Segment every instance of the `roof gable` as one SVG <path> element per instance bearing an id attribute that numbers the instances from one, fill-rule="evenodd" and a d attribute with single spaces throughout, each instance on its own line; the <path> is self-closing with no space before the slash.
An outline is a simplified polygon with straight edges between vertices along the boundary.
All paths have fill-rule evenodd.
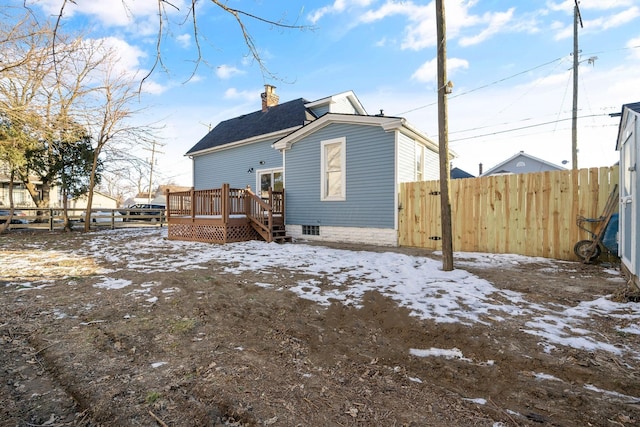
<path id="1" fill-rule="evenodd" d="M 320 112 L 319 116 L 320 116 L 327 112 L 332 113 L 342 113 L 363 115 L 367 115 L 366 111 L 353 91 L 348 91 L 307 103 L 305 106 L 314 112 Z"/>
<path id="2" fill-rule="evenodd" d="M 405 134 L 414 139 L 419 141 L 427 146 L 430 150 L 438 152 L 438 145 L 421 132 L 410 125 L 404 118 L 378 115 L 374 116 L 368 116 L 344 114 L 327 113 L 316 120 L 311 122 L 287 135 L 275 142 L 272 146 L 279 150 L 287 149 L 291 148 L 291 145 L 308 135 L 332 123 L 344 123 L 359 126 L 379 126 L 388 132 L 397 131 Z"/>
<path id="3" fill-rule="evenodd" d="M 556 165 L 552 163 L 525 153 L 521 150 L 520 152 L 483 173 L 481 176 L 485 176 L 497 174 L 519 173 L 528 172 L 532 172 L 530 164 L 522 172 L 516 171 L 508 167 L 511 164 L 522 161 L 526 164 L 532 162 L 536 163 L 540 166 L 539 171 L 561 170 L 565 170 L 565 168 Z"/>
<path id="4" fill-rule="evenodd" d="M 306 122 L 315 118 L 312 112 L 306 108 L 307 100 L 300 98 L 268 108 L 265 112 L 261 110 L 233 118 L 219 123 L 204 137 L 185 154 L 192 154 L 224 145 L 245 140 L 263 135 L 272 134 L 281 131 L 302 126 Z"/>

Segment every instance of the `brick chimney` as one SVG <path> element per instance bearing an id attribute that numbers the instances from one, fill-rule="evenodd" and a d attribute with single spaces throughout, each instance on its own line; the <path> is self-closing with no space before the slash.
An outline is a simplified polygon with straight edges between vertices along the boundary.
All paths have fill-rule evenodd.
<path id="1" fill-rule="evenodd" d="M 262 104 L 262 111 L 265 112 L 271 107 L 278 105 L 279 97 L 275 93 L 276 87 L 265 83 L 265 92 L 261 94 Z"/>

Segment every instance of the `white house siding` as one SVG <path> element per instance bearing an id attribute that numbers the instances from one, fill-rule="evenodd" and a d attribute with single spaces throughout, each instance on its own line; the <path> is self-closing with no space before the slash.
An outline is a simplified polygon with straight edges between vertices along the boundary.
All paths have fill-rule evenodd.
<path id="1" fill-rule="evenodd" d="M 407 136 L 400 134 L 398 142 L 398 183 L 407 182 L 412 182 L 416 180 L 415 167 L 415 141 Z"/>
<path id="2" fill-rule="evenodd" d="M 270 169 L 282 167 L 282 155 L 271 146 L 275 139 L 263 141 L 216 151 L 193 157 L 194 185 L 195 190 L 203 189 L 218 188 L 227 182 L 233 188 L 244 188 L 249 184 L 255 191 L 256 179 L 256 171 L 260 169 Z"/>
<path id="3" fill-rule="evenodd" d="M 635 283 L 640 287 L 640 252 L 639 248 L 640 220 L 640 210 L 638 206 L 640 199 L 638 190 L 640 186 L 640 175 L 637 170 L 638 159 L 640 158 L 640 113 L 629 108 L 626 108 L 621 119 L 620 132 L 618 136 L 618 144 L 617 148 L 620 152 L 620 199 L 621 203 L 619 208 L 619 252 L 622 264 L 631 275 Z"/>
<path id="4" fill-rule="evenodd" d="M 421 144 L 413 139 L 403 134 L 400 134 L 398 144 L 398 182 L 413 182 L 417 180 L 416 175 L 416 157 L 417 149 L 416 145 Z M 425 155 L 423 180 L 435 180 L 439 179 L 439 160 L 438 153 L 431 150 L 425 145 L 424 150 Z"/>
<path id="5" fill-rule="evenodd" d="M 381 246 L 397 246 L 397 231 L 393 229 L 383 228 L 342 227 L 324 226 L 319 226 L 319 235 L 302 235 L 302 225 L 287 225 L 287 234 L 293 238 L 299 240 L 337 242 L 355 243 L 366 244 Z"/>
<path id="6" fill-rule="evenodd" d="M 439 153 L 425 148 L 424 173 L 424 180 L 436 180 L 440 179 L 439 172 Z"/>
<path id="7" fill-rule="evenodd" d="M 94 192 L 92 202 L 92 209 L 103 208 L 110 209 L 114 209 L 118 207 L 118 204 L 116 199 L 107 195 L 98 192 Z M 68 204 L 68 208 L 77 209 L 86 209 L 88 200 L 87 195 L 80 197 L 76 199 L 70 200 Z"/>
<path id="8" fill-rule="evenodd" d="M 396 230 L 395 213 L 394 132 L 386 132 L 378 126 L 339 124 L 333 123 L 293 144 L 285 154 L 286 169 L 285 174 L 287 225 L 306 225 L 325 227 L 368 228 Z M 346 137 L 346 201 L 321 201 L 320 178 L 321 141 L 342 137 Z"/>

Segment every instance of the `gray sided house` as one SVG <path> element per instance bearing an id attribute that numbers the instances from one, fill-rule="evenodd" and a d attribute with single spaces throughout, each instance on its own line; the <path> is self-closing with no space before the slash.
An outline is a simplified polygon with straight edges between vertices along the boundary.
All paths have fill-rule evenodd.
<path id="1" fill-rule="evenodd" d="M 481 174 L 481 176 L 528 173 L 535 173 L 549 171 L 553 171 L 566 170 L 566 169 L 544 160 L 530 155 L 520 151 L 520 152 L 493 167 L 485 172 Z"/>
<path id="2" fill-rule="evenodd" d="M 402 182 L 438 179 L 438 147 L 427 136 L 410 125 L 403 118 L 380 115 L 368 115 L 354 93 L 349 91 L 311 102 L 299 99 L 279 104 L 273 86 L 265 85 L 261 110 L 222 122 L 186 153 L 193 159 L 194 189 L 219 188 L 224 182 L 235 188 L 251 187 L 259 194 L 266 194 L 269 188 L 285 191 L 286 231 L 292 238 L 397 246 L 398 184 Z"/>
<path id="3" fill-rule="evenodd" d="M 616 148 L 620 153 L 619 171 L 620 193 L 619 224 L 619 253 L 623 267 L 633 280 L 636 286 L 640 287 L 639 271 L 640 267 L 640 252 L 638 248 L 640 241 L 638 237 L 640 230 L 640 210 L 638 206 L 639 198 L 638 190 L 640 186 L 640 176 L 637 171 L 637 163 L 640 156 L 640 102 L 622 105 L 622 109 Z"/>

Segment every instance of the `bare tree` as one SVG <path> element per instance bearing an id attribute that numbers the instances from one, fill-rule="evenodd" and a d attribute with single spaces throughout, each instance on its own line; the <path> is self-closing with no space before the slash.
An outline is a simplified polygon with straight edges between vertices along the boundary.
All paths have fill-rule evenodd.
<path id="1" fill-rule="evenodd" d="M 157 0 L 157 17 L 158 15 L 156 45 L 154 62 L 149 71 L 141 80 L 140 87 L 148 77 L 149 78 L 158 67 L 166 69 L 163 60 L 162 45 L 165 33 L 165 27 L 170 26 L 169 10 L 180 12 L 184 22 L 190 22 L 196 48 L 196 56 L 193 74 L 203 60 L 201 46 L 197 10 L 198 0 L 187 0 L 188 7 L 181 11 L 175 4 L 168 0 Z M 236 22 L 249 53 L 259 66 L 263 74 L 275 77 L 266 66 L 253 37 L 246 25 L 245 20 L 253 20 L 268 25 L 280 28 L 301 30 L 312 29 L 312 27 L 288 23 L 282 19 L 272 19 L 259 16 L 243 10 L 230 7 L 227 0 L 209 0 L 220 10 L 232 16 Z M 75 6 L 75 0 L 63 0 L 56 18 L 55 33 L 64 17 L 65 9 Z M 122 6 L 128 9 L 130 0 L 122 0 Z M 54 36 L 54 52 L 56 40 Z"/>
<path id="2" fill-rule="evenodd" d="M 89 190 L 87 197 L 87 209 L 90 210 L 93 202 L 93 194 L 96 184 L 96 173 L 99 163 L 99 158 L 108 146 L 113 151 L 116 146 L 149 145 L 155 140 L 154 129 L 152 125 L 141 125 L 133 121 L 134 116 L 142 110 L 132 108 L 138 101 L 138 83 L 134 76 L 118 71 L 116 67 L 117 57 L 113 49 L 107 49 L 104 53 L 104 60 L 99 68 L 101 82 L 91 92 L 87 102 L 83 104 L 82 113 L 77 115 L 88 127 L 93 128 L 94 163 L 91 175 Z M 85 231 L 89 231 L 90 221 L 85 221 Z"/>

